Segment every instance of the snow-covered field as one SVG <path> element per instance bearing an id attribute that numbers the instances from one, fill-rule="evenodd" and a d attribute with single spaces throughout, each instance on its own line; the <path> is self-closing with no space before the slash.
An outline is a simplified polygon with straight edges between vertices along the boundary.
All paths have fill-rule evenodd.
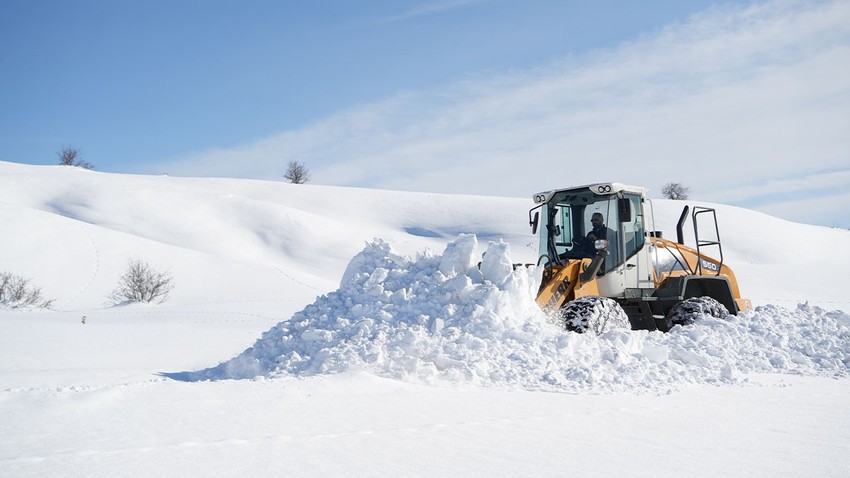
<path id="1" fill-rule="evenodd" d="M 51 310 L 0 308 L 0 476 L 567 476 L 847 476 L 850 464 L 850 305 L 845 278 L 850 266 L 850 231 L 792 223 L 744 209 L 716 205 L 726 263 L 734 268 L 744 293 L 758 306 L 753 312 L 660 333 L 612 331 L 599 337 L 566 333 L 548 324 L 532 301 L 537 279 L 534 269 L 512 271 L 511 262 L 535 262 L 537 248 L 528 226 L 529 199 L 407 193 L 229 179 L 199 179 L 108 174 L 58 166 L 29 166 L 0 162 L 0 269 L 31 279 L 54 304 Z M 163 304 L 110 305 L 108 298 L 131 257 L 169 271 L 176 287 Z M 672 235 L 682 202 L 655 200 L 656 227 Z"/>

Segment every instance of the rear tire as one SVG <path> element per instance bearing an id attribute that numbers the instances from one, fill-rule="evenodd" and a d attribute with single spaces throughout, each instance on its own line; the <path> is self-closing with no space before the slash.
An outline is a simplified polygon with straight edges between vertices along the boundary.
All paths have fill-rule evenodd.
<path id="1" fill-rule="evenodd" d="M 726 307 L 712 297 L 703 296 L 689 298 L 682 301 L 673 306 L 667 315 L 666 322 L 667 320 L 668 329 L 675 325 L 690 325 L 704 316 L 708 316 L 716 318 L 724 318 L 730 314 Z"/>
<path id="2" fill-rule="evenodd" d="M 631 326 L 628 317 L 618 302 L 608 298 L 589 296 L 577 299 L 566 304 L 559 312 L 560 323 L 567 330 L 582 333 L 590 331 L 598 336 L 609 330 L 621 329 L 630 330 Z"/>

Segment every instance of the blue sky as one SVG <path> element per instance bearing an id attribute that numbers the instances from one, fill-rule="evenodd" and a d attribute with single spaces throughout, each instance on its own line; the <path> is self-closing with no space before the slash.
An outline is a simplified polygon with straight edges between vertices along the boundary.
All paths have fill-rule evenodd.
<path id="1" fill-rule="evenodd" d="M 538 190 L 604 180 L 642 184 L 657 192 L 665 182 L 678 181 L 690 186 L 692 198 L 750 207 L 789 220 L 850 228 L 850 4 L 845 1 L 663 1 L 433 0 L 411 1 L 86 1 L 64 2 L 1 0 L 0 11 L 0 160 L 53 165 L 62 146 L 76 147 L 99 171 L 278 179 L 291 159 L 307 163 L 314 183 L 407 190 L 528 197 Z"/>

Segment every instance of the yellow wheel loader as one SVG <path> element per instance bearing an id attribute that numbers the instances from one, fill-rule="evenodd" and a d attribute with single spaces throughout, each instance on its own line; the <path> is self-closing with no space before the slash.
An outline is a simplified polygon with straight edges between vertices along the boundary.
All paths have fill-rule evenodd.
<path id="1" fill-rule="evenodd" d="M 749 300 L 741 298 L 737 281 L 731 269 L 724 262 L 714 208 L 695 207 L 690 215 L 694 228 L 695 248 L 684 246 L 683 227 L 689 216 L 690 207 L 685 206 L 678 221 L 676 242 L 662 238 L 661 232 L 655 230 L 651 204 L 645 188 L 617 183 L 601 183 L 537 193 L 532 197 L 536 205 L 529 212 L 529 222 L 535 235 L 539 234 L 539 258 L 537 264 L 544 268 L 536 303 L 568 329 L 580 332 L 592 331 L 598 334 L 613 328 L 625 328 L 668 331 L 673 325 L 689 323 L 702 314 L 724 317 L 728 313 L 735 314 L 752 308 Z M 717 258 L 704 254 L 705 250 L 711 250 Z"/>

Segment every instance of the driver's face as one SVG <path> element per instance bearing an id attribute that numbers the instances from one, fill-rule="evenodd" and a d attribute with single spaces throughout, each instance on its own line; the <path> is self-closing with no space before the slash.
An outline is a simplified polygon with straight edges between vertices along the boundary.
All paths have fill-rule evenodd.
<path id="1" fill-rule="evenodd" d="M 591 222 L 594 226 L 598 226 L 602 225 L 603 221 L 603 219 L 602 217 L 598 215 L 595 215 L 591 217 Z"/>

